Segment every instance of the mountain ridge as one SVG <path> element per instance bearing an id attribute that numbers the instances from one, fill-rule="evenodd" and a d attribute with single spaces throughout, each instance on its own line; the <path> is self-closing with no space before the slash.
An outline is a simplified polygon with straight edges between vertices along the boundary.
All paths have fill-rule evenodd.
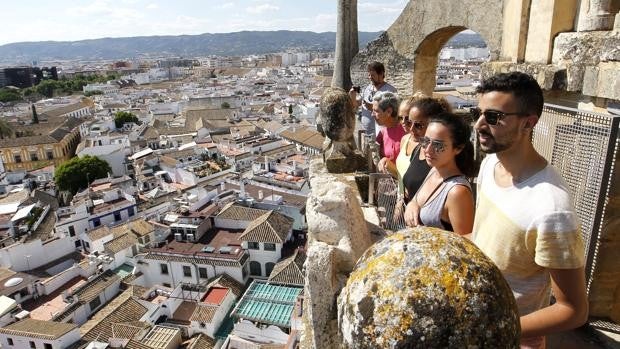
<path id="1" fill-rule="evenodd" d="M 192 57 L 213 55 L 226 56 L 274 53 L 296 48 L 306 51 L 333 51 L 335 47 L 336 32 L 321 32 L 278 30 L 276 31 L 244 31 L 229 33 L 208 33 L 193 35 L 165 35 L 88 39 L 76 41 L 56 41 L 52 40 L 32 42 L 20 42 L 0 45 L 0 62 L 17 62 L 28 63 L 32 61 L 49 60 L 93 60 L 142 58 L 172 56 Z M 383 32 L 359 32 L 359 44 L 361 49 L 369 42 L 377 38 Z M 465 37 L 478 34 L 466 34 L 462 33 L 452 38 Z"/>

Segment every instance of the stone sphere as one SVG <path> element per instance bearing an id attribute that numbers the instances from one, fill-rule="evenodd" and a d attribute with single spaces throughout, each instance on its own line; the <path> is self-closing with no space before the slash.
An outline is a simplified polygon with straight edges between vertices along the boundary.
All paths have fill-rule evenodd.
<path id="1" fill-rule="evenodd" d="M 434 228 L 420 227 L 395 233 L 369 248 L 357 263 L 338 299 L 338 324 L 344 347 L 351 348 L 519 348 L 520 324 L 516 303 L 509 287 L 498 268 L 470 241 L 453 233 Z"/>

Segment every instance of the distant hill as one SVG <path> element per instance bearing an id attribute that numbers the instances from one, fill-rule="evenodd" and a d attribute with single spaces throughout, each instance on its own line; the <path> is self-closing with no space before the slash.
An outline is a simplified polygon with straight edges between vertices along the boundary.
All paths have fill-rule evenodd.
<path id="1" fill-rule="evenodd" d="M 445 46 L 455 48 L 474 47 L 478 47 L 482 48 L 487 46 L 487 45 L 483 38 L 479 34 L 475 33 L 459 33 L 453 37 L 447 42 Z"/>
<path id="2" fill-rule="evenodd" d="M 170 36 L 153 36 L 118 38 L 109 38 L 75 41 L 59 41 L 27 42 L 13 43 L 0 46 L 0 62 L 30 62 L 34 60 L 72 60 L 119 59 L 145 57 L 175 56 L 190 57 L 210 55 L 220 55 L 225 56 L 272 53 L 282 51 L 291 48 L 299 48 L 310 51 L 333 51 L 335 47 L 335 32 L 318 33 L 305 31 L 247 31 L 228 33 Z M 381 32 L 359 32 L 360 47 L 364 46 L 370 41 L 378 37 Z"/>
<path id="3" fill-rule="evenodd" d="M 246 31 L 230 33 L 171 36 L 152 36 L 117 38 L 109 38 L 75 41 L 53 41 L 12 43 L 0 46 L 0 62 L 13 63 L 26 63 L 44 60 L 76 60 L 123 59 L 145 57 L 179 56 L 186 57 L 213 55 L 227 56 L 270 53 L 282 51 L 291 48 L 299 48 L 309 51 L 333 51 L 335 47 L 335 32 L 318 33 L 305 31 L 283 31 Z M 452 38 L 447 44 L 453 47 L 464 47 L 471 46 L 482 47 L 487 46 L 478 34 L 461 33 Z M 377 38 L 381 32 L 359 32 L 360 50 L 369 42 Z"/>

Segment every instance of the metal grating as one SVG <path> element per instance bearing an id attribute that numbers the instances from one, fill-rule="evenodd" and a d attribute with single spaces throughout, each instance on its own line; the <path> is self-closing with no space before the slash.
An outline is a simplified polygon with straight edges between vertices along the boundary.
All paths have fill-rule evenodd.
<path id="1" fill-rule="evenodd" d="M 586 249 L 586 275 L 587 291 L 589 295 L 596 267 L 603 221 L 605 215 L 612 175 L 615 170 L 614 165 L 616 161 L 619 142 L 618 136 L 620 120 L 620 116 L 601 114 L 546 104 L 541 117 L 534 131 L 533 140 L 535 148 L 552 164 L 558 169 L 570 188 L 574 204 L 581 223 L 581 227 Z M 613 332 L 620 333 L 620 326 L 606 319 L 593 319 L 590 323 L 593 327 Z"/>
<path id="2" fill-rule="evenodd" d="M 396 207 L 399 195 L 398 194 L 399 188 L 395 180 L 391 177 L 387 178 L 379 178 L 377 186 L 377 207 L 382 228 L 393 231 L 401 229 L 405 227 L 403 212 L 403 209 L 398 215 L 396 212 Z"/>

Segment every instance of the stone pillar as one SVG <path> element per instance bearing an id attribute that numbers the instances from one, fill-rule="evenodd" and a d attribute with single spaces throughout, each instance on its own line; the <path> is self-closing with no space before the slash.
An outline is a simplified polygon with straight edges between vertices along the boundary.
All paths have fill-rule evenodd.
<path id="1" fill-rule="evenodd" d="M 509 61 L 515 63 L 523 62 L 525 55 L 530 4 L 531 0 L 506 0 L 504 3 L 504 16 L 501 48 L 500 61 Z"/>
<path id="2" fill-rule="evenodd" d="M 553 45 L 553 41 L 557 34 L 563 32 L 572 31 L 574 26 L 574 21 L 577 4 L 577 0 L 540 0 L 538 1 L 532 1 L 530 11 L 529 24 L 527 34 L 527 43 L 525 51 L 525 61 L 532 63 L 542 63 L 547 64 L 551 63 Z"/>
<path id="3" fill-rule="evenodd" d="M 618 2 L 613 0 L 581 0 L 578 14 L 577 25 L 576 24 L 577 31 L 601 31 L 612 30 L 614 27 L 615 16 L 618 11 Z"/>
<path id="4" fill-rule="evenodd" d="M 338 0 L 338 15 L 336 40 L 335 63 L 334 72 L 331 85 L 333 87 L 339 87 L 347 91 L 352 87 L 350 72 L 351 63 L 353 58 L 359 49 L 358 38 L 357 13 L 357 0 Z"/>
<path id="5" fill-rule="evenodd" d="M 338 347 L 336 298 L 358 259 L 373 242 L 361 205 L 359 193 L 353 177 L 349 175 L 335 175 L 328 173 L 322 161 L 315 157 L 310 164 L 310 185 L 313 191 L 309 194 L 306 206 L 306 213 L 308 228 L 308 237 L 307 258 L 304 265 L 305 275 L 305 285 L 302 321 L 303 325 L 300 345 L 301 349 L 322 348 L 329 349 Z"/>

